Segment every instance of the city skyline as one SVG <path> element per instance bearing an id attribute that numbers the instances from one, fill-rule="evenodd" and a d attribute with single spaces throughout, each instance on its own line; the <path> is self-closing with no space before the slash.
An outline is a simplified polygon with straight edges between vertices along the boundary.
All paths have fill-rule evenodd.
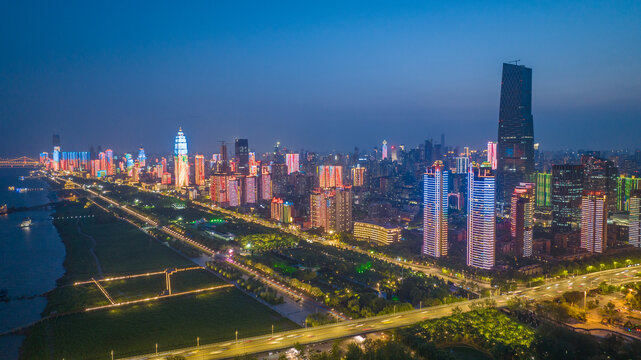
<path id="1" fill-rule="evenodd" d="M 518 59 L 536 70 L 532 101 L 537 124 L 536 136 L 543 149 L 596 149 L 638 147 L 632 134 L 641 131 L 638 95 L 641 91 L 641 76 L 637 71 L 640 50 L 628 45 L 641 41 L 636 25 L 641 9 L 638 3 L 607 6 L 587 2 L 580 8 L 565 2 L 549 9 L 532 5 L 490 6 L 480 13 L 456 7 L 425 3 L 393 9 L 380 4 L 364 11 L 353 6 L 318 8 L 312 4 L 283 9 L 279 7 L 230 9 L 222 3 L 203 10 L 184 9 L 184 17 L 197 16 L 190 23 L 162 4 L 149 12 L 148 29 L 128 39 L 109 25 L 118 20 L 126 31 L 139 22 L 114 6 L 100 11 L 103 16 L 63 21 L 76 11 L 95 12 L 89 3 L 53 21 L 48 14 L 70 10 L 64 7 L 33 12 L 21 4 L 8 4 L 9 21 L 3 23 L 3 34 L 16 34 L 15 38 L 2 37 L 0 88 L 5 95 L 1 109 L 2 132 L 14 135 L 0 145 L 2 156 L 32 154 L 48 145 L 50 133 L 63 134 L 67 149 L 109 143 L 112 148 L 133 148 L 143 143 L 148 153 L 162 152 L 176 126 L 182 126 L 190 133 L 193 150 L 203 153 L 216 146 L 217 140 L 252 139 L 256 150 L 269 149 L 278 140 L 294 149 L 310 148 L 318 151 L 368 149 L 385 138 L 392 144 L 416 144 L 445 132 L 450 143 L 476 147 L 497 137 L 494 125 L 498 116 L 501 63 Z M 171 35 L 154 21 L 182 23 L 183 29 Z M 464 21 L 478 33 L 474 37 L 451 26 Z M 317 129 L 336 129 L 322 141 L 311 134 Z M 83 34 L 82 29 L 90 19 L 93 31 Z M 567 12 L 583 15 L 567 22 Z M 252 26 L 265 30 L 259 34 L 251 31 Z M 94 124 L 102 124 L 100 133 L 93 130 Z M 248 52 L 256 53 L 255 60 L 246 58 Z M 521 32 L 505 32 L 517 25 Z"/>

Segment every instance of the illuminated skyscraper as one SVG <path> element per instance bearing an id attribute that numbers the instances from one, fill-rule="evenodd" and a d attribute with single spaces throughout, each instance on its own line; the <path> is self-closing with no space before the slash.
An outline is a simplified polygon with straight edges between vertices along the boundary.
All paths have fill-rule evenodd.
<path id="1" fill-rule="evenodd" d="M 178 189 L 183 187 L 189 186 L 189 163 L 188 158 L 187 143 L 186 138 L 181 128 L 180 128 L 175 139 L 174 163 L 175 183 L 175 187 Z"/>
<path id="2" fill-rule="evenodd" d="M 105 150 L 106 168 L 103 170 L 106 170 L 106 174 L 111 176 L 115 174 L 115 168 L 114 163 L 113 152 L 110 148 Z"/>
<path id="3" fill-rule="evenodd" d="M 268 165 L 262 165 L 261 168 L 261 200 L 268 200 L 272 198 L 272 190 L 271 171 L 271 167 Z"/>
<path id="4" fill-rule="evenodd" d="M 536 173 L 536 189 L 535 193 L 536 197 L 536 207 L 552 207 L 552 174 L 546 173 Z"/>
<path id="5" fill-rule="evenodd" d="M 361 167 L 360 168 L 360 164 L 356 164 L 358 165 L 352 169 L 352 174 L 353 186 L 358 187 L 360 187 L 364 185 L 364 180 L 366 169 L 367 168 Z"/>
<path id="6" fill-rule="evenodd" d="M 490 164 L 492 169 L 495 170 L 497 169 L 497 143 L 495 142 L 490 141 L 487 145 L 487 160 Z"/>
<path id="7" fill-rule="evenodd" d="M 468 238 L 467 247 L 467 265 L 470 266 L 485 269 L 491 269 L 495 263 L 495 179 L 489 163 L 484 163 L 483 167 L 475 167 L 471 165 L 468 175 L 468 205 L 467 234 Z"/>
<path id="8" fill-rule="evenodd" d="M 99 169 L 96 170 L 106 170 L 107 168 L 107 161 L 106 154 L 103 152 L 99 152 L 98 155 L 99 165 L 100 163 Z"/>
<path id="9" fill-rule="evenodd" d="M 522 65 L 503 64 L 499 116 L 497 155 L 498 164 L 496 173 L 497 187 L 497 201 L 504 204 L 509 200 L 514 188 L 521 182 L 527 181 L 527 176 L 534 172 L 534 141 L 532 107 L 531 99 L 532 95 L 532 70 Z"/>
<path id="10" fill-rule="evenodd" d="M 616 205 L 618 211 L 629 211 L 631 194 L 635 190 L 641 189 L 641 178 L 631 177 L 627 177 L 622 175 L 617 178 L 617 189 L 616 194 L 617 198 Z"/>
<path id="11" fill-rule="evenodd" d="M 242 189 L 241 178 L 235 176 L 231 176 L 227 178 L 227 191 L 229 203 L 229 206 L 236 207 L 241 206 L 242 202 Z"/>
<path id="12" fill-rule="evenodd" d="M 52 163 L 52 167 L 54 171 L 59 171 L 60 169 L 61 146 L 60 145 L 60 136 L 55 134 L 53 136 L 53 142 Z"/>
<path id="13" fill-rule="evenodd" d="M 195 174 L 195 184 L 199 186 L 205 185 L 205 177 L 204 156 L 202 155 L 198 154 L 194 156 Z"/>
<path id="14" fill-rule="evenodd" d="M 249 173 L 249 156 L 248 139 L 235 139 L 235 158 L 237 167 L 236 171 L 241 174 L 246 175 Z"/>
<path id="15" fill-rule="evenodd" d="M 229 201 L 228 192 L 227 190 L 228 184 L 227 184 L 229 176 L 225 174 L 213 174 L 210 179 L 210 198 L 213 203 L 219 206 L 223 207 L 228 205 Z"/>
<path id="16" fill-rule="evenodd" d="M 338 187 L 331 189 L 315 189 L 310 196 L 310 215 L 312 227 L 319 228 L 323 228 L 325 232 L 331 233 L 342 232 L 350 232 L 352 228 L 352 199 L 351 186 L 345 187 Z"/>
<path id="17" fill-rule="evenodd" d="M 606 247 L 607 233 L 607 202 L 605 193 L 602 191 L 589 191 L 585 190 L 583 194 L 581 208 L 581 238 L 580 247 L 591 253 L 603 253 Z"/>
<path id="18" fill-rule="evenodd" d="M 422 254 L 433 257 L 437 257 L 446 256 L 448 251 L 448 172 L 441 161 L 436 161 L 432 167 L 424 175 L 424 182 L 423 203 L 424 207 L 423 222 L 423 243 Z"/>
<path id="19" fill-rule="evenodd" d="M 552 171 L 552 228 L 553 232 L 568 232 L 578 227 L 581 220 L 581 198 L 583 191 L 583 167 L 580 165 L 574 165 L 566 164 L 564 165 L 554 165 Z"/>
<path id="20" fill-rule="evenodd" d="M 140 168 L 145 168 L 146 166 L 146 157 L 144 149 L 141 144 L 141 146 L 139 149 L 138 159 Z"/>
<path id="21" fill-rule="evenodd" d="M 382 155 L 381 159 L 384 160 L 388 158 L 388 152 L 387 141 L 385 140 L 383 140 L 382 147 Z"/>
<path id="22" fill-rule="evenodd" d="M 253 176 L 246 176 L 244 178 L 243 195 L 243 199 L 245 204 L 256 204 L 258 197 L 257 177 Z"/>
<path id="23" fill-rule="evenodd" d="M 641 190 L 633 190 L 630 195 L 629 202 L 629 244 L 637 247 L 641 247 Z"/>
<path id="24" fill-rule="evenodd" d="M 529 257 L 532 255 L 533 236 L 533 228 L 534 222 L 533 218 L 535 201 L 535 184 L 529 183 L 522 183 L 514 189 L 511 200 L 511 214 L 510 219 L 511 235 L 515 245 L 515 249 L 518 256 Z"/>
<path id="25" fill-rule="evenodd" d="M 328 165 L 319 165 L 318 168 L 319 186 L 324 189 L 343 186 L 342 166 Z"/>
<path id="26" fill-rule="evenodd" d="M 469 158 L 465 156 L 460 156 L 462 157 L 455 157 L 456 163 L 456 173 L 460 174 L 464 174 L 467 173 L 469 166 Z"/>
<path id="27" fill-rule="evenodd" d="M 286 155 L 286 163 L 288 170 L 288 174 L 295 173 L 293 172 L 298 172 L 300 169 L 299 160 L 299 156 L 301 156 L 297 153 L 289 153 L 287 154 Z"/>

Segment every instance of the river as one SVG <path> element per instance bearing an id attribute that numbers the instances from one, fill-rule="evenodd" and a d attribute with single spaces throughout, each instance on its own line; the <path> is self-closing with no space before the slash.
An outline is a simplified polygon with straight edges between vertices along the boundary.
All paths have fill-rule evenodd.
<path id="1" fill-rule="evenodd" d="M 65 248 L 51 220 L 52 210 L 48 209 L 18 212 L 7 215 L 0 215 L 0 289 L 5 289 L 8 293 L 9 302 L 0 301 L 0 333 L 13 328 L 38 320 L 46 305 L 46 298 L 41 296 L 25 299 L 55 289 L 56 280 L 64 274 L 63 263 L 65 256 Z M 38 179 L 19 180 L 19 176 L 28 176 L 29 169 L 0 169 L 0 206 L 5 203 L 9 206 L 33 206 L 50 202 L 53 195 L 45 181 Z M 17 359 L 20 346 L 25 336 L 0 336 L 0 359 Z M 11 185 L 17 188 L 42 188 L 43 190 L 20 192 L 8 190 Z M 19 228 L 20 223 L 27 217 L 32 218 L 32 226 L 28 228 Z"/>

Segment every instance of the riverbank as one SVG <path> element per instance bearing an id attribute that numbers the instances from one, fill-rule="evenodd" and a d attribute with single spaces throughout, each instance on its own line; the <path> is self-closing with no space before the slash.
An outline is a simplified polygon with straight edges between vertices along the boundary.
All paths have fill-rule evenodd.
<path id="1" fill-rule="evenodd" d="M 41 318 L 47 302 L 44 294 L 56 287 L 56 280 L 64 274 L 63 262 L 65 255 L 65 248 L 51 220 L 53 209 L 42 205 L 57 201 L 55 194 L 43 180 L 27 178 L 21 181 L 18 177 L 28 175 L 28 169 L 0 169 L 0 204 L 5 204 L 9 207 L 20 208 L 25 210 L 0 216 L 0 288 L 7 290 L 6 298 L 0 304 L 0 333 L 21 326 L 26 325 Z M 23 335 L 0 336 L 0 359 L 16 359 L 19 355 L 19 349 L 24 339 Z M 10 186 L 44 189 L 40 191 L 17 192 L 9 190 Z M 31 218 L 33 224 L 28 228 L 20 228 L 20 224 L 25 217 Z"/>

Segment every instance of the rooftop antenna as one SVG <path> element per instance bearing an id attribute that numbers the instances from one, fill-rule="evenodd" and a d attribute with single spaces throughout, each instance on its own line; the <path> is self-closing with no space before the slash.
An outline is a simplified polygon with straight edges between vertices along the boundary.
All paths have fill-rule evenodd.
<path id="1" fill-rule="evenodd" d="M 519 59 L 517 60 L 508 61 L 508 63 L 515 63 L 513 64 L 518 65 L 518 62 L 522 60 Z"/>

